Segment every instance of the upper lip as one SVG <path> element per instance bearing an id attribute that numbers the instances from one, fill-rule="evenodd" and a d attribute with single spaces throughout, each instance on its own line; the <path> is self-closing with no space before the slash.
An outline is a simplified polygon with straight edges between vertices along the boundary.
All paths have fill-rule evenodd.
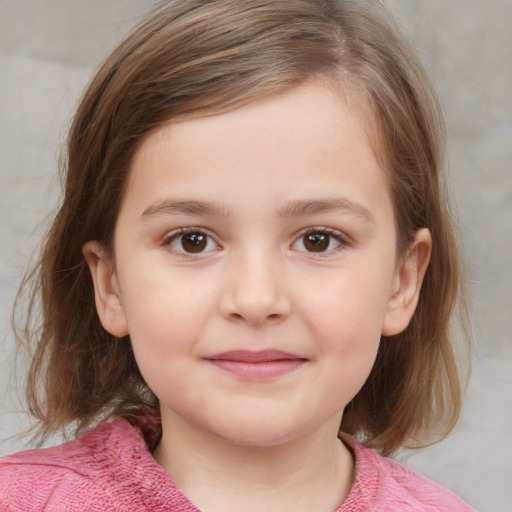
<path id="1" fill-rule="evenodd" d="M 228 351 L 212 355 L 206 358 L 209 360 L 218 360 L 235 361 L 251 363 L 269 362 L 283 360 L 304 360 L 307 359 L 298 355 L 278 350 L 263 350 L 259 351 L 239 350 L 235 350 L 233 351 Z"/>

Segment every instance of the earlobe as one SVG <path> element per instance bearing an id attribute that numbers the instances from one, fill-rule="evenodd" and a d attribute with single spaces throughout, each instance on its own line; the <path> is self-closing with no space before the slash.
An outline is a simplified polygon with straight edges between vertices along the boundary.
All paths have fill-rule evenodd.
<path id="1" fill-rule="evenodd" d="M 128 332 L 125 311 L 121 300 L 119 286 L 113 261 L 111 256 L 102 243 L 95 241 L 90 241 L 83 245 L 82 252 L 88 264 L 94 286 L 95 302 L 98 315 L 103 326 L 108 332 L 117 337 L 127 336 Z"/>
<path id="2" fill-rule="evenodd" d="M 382 329 L 382 336 L 392 336 L 400 333 L 408 326 L 418 303 L 422 283 L 429 264 L 432 244 L 430 231 L 425 227 L 416 232 L 409 248 L 397 268 Z"/>

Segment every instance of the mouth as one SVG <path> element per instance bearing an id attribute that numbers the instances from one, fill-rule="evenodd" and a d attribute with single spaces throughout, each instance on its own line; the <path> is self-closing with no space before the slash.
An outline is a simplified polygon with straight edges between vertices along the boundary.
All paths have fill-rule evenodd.
<path id="1" fill-rule="evenodd" d="M 210 363 L 219 369 L 233 374 L 243 378 L 256 380 L 274 378 L 295 371 L 306 363 L 308 359 L 297 355 L 275 350 L 251 351 L 240 350 L 238 351 L 230 351 L 221 353 L 205 358 Z"/>

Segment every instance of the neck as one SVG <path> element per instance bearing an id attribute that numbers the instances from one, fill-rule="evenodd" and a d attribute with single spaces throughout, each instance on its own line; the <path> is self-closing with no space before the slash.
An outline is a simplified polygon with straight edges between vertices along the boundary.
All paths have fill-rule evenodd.
<path id="1" fill-rule="evenodd" d="M 215 512 L 271 510 L 276 512 L 294 510 L 295 512 L 316 510 L 330 512 L 336 508 L 348 493 L 353 480 L 353 461 L 350 452 L 336 437 L 341 418 L 336 415 L 312 432 L 276 446 L 258 446 L 236 445 L 188 424 L 179 417 L 162 417 L 163 436 L 160 443 L 154 452 L 155 459 L 167 472 L 181 491 L 203 512 Z"/>

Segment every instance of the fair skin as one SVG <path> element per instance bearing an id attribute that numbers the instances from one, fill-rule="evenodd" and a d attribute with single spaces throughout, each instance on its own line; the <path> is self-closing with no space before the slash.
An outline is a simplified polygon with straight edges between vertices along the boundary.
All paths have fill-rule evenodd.
<path id="1" fill-rule="evenodd" d="M 318 80 L 224 114 L 170 124 L 149 135 L 135 156 L 115 231 L 113 258 L 99 242 L 88 242 L 83 248 L 93 276 L 98 313 L 105 328 L 117 337 L 129 335 L 140 371 L 160 402 L 163 432 L 154 456 L 181 489 L 203 512 L 260 510 L 333 511 L 350 490 L 354 472 L 352 455 L 337 436 L 344 408 L 362 386 L 371 371 L 382 335 L 389 336 L 403 331 L 414 312 L 430 252 L 430 235 L 426 228 L 418 231 L 406 255 L 397 256 L 393 209 L 385 172 L 375 155 L 360 114 L 331 88 Z"/>

